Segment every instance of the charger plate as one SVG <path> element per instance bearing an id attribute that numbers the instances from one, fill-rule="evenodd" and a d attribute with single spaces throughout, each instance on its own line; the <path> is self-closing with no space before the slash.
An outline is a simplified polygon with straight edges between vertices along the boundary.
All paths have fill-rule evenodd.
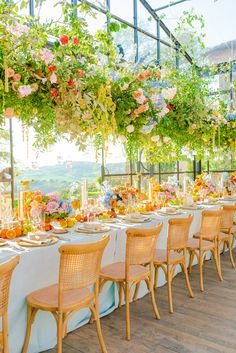
<path id="1" fill-rule="evenodd" d="M 48 239 L 49 239 L 53 240 L 49 243 L 34 243 L 29 242 L 25 239 L 17 239 L 16 242 L 17 243 L 22 246 L 27 247 L 43 247 L 53 245 L 59 241 L 60 240 L 56 237 L 52 236 L 48 236 L 47 240 Z"/>

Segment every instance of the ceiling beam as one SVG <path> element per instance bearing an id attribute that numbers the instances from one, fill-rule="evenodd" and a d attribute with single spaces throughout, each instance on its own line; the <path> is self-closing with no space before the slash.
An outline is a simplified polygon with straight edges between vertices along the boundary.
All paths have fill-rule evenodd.
<path id="1" fill-rule="evenodd" d="M 156 13 L 155 11 L 146 0 L 140 0 L 140 1 L 142 4 L 155 20 L 160 22 L 160 26 L 166 34 L 172 41 L 175 45 L 181 52 L 184 57 L 192 64 L 193 64 L 193 60 L 191 56 L 184 50 L 182 49 L 182 45 L 172 33 L 169 29 L 163 22 L 160 18 Z"/>
<path id="2" fill-rule="evenodd" d="M 155 12 L 166 9 L 167 8 L 174 6 L 183 2 L 189 1 L 191 0 L 178 0 L 180 1 L 172 2 L 171 2 L 167 5 L 160 7 L 156 9 L 154 9 Z"/>

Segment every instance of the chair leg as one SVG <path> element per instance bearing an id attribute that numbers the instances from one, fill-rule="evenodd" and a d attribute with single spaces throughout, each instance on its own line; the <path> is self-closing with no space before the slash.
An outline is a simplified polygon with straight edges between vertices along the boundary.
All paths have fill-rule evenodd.
<path id="1" fill-rule="evenodd" d="M 25 338 L 22 353 L 26 353 L 27 351 L 28 346 L 31 332 L 31 328 L 35 318 L 35 316 L 38 310 L 34 308 L 30 307 L 32 306 L 28 304 L 27 309 L 27 326 Z"/>
<path id="2" fill-rule="evenodd" d="M 200 281 L 200 290 L 203 291 L 204 291 L 203 278 L 203 263 L 204 257 L 202 256 L 202 252 L 203 251 L 199 250 L 199 265 Z"/>
<path id="3" fill-rule="evenodd" d="M 130 292 L 129 283 L 126 282 L 125 285 L 125 294 L 126 310 L 126 339 L 129 340 L 130 340 Z"/>
<path id="4" fill-rule="evenodd" d="M 157 306 L 155 298 L 154 289 L 152 282 L 152 278 L 150 277 L 148 281 L 148 285 L 151 298 L 153 309 L 157 320 L 160 320 L 160 316 Z"/>
<path id="5" fill-rule="evenodd" d="M 63 317 L 62 313 L 59 312 L 57 316 L 57 353 L 62 353 L 62 347 L 63 331 Z"/>
<path id="6" fill-rule="evenodd" d="M 194 298 L 194 296 L 190 283 L 187 269 L 186 260 L 186 254 L 185 257 L 184 261 L 181 265 L 183 271 L 185 276 L 186 285 L 189 293 L 189 296 L 192 298 Z"/>
<path id="7" fill-rule="evenodd" d="M 167 265 L 167 279 L 168 291 L 168 295 L 169 311 L 171 313 L 173 313 L 173 309 L 172 292 L 172 281 L 170 265 Z"/>
<path id="8" fill-rule="evenodd" d="M 158 280 L 159 266 L 154 266 L 154 289 L 156 289 L 158 285 Z"/>
<path id="9" fill-rule="evenodd" d="M 194 251 L 189 251 L 189 256 L 190 254 L 189 261 L 188 272 L 191 273 L 192 273 L 192 266 L 195 254 Z"/>
<path id="10" fill-rule="evenodd" d="M 228 245 L 229 249 L 230 259 L 232 267 L 235 268 L 234 257 L 233 259 L 232 245 L 230 237 L 230 234 L 229 236 Z"/>
<path id="11" fill-rule="evenodd" d="M 223 279 L 221 271 L 221 267 L 219 263 L 218 258 L 217 249 L 215 248 L 212 252 L 213 257 L 215 261 L 217 273 L 220 281 L 223 281 Z"/>
<path id="12" fill-rule="evenodd" d="M 122 303 L 122 301 L 123 291 L 124 287 L 122 282 L 119 282 L 119 300 L 118 307 L 121 307 Z"/>
<path id="13" fill-rule="evenodd" d="M 140 283 L 142 282 L 138 282 L 136 285 L 134 294 L 133 299 L 133 301 L 136 301 L 137 299 L 140 287 Z"/>
<path id="14" fill-rule="evenodd" d="M 7 313 L 5 313 L 2 318 L 2 323 L 3 339 L 3 353 L 9 353 L 8 338 L 8 320 Z"/>
<path id="15" fill-rule="evenodd" d="M 226 243 L 224 241 L 223 247 L 222 254 L 224 254 L 226 249 Z"/>
<path id="16" fill-rule="evenodd" d="M 96 322 L 96 326 L 98 339 L 101 347 L 101 349 L 103 353 L 107 353 L 106 345 L 105 344 L 102 333 L 100 320 L 99 313 L 98 304 L 98 300 L 95 300 L 95 303 L 94 308 L 92 305 L 90 308 L 92 312 Z"/>

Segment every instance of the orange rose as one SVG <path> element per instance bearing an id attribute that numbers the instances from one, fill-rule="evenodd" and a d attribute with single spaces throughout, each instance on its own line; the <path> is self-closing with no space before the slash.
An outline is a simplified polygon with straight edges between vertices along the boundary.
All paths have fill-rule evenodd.
<path id="1" fill-rule="evenodd" d="M 145 79 L 146 78 L 144 73 L 140 73 L 137 77 L 138 80 L 140 81 L 144 81 Z"/>
<path id="2" fill-rule="evenodd" d="M 143 94 L 143 92 L 138 90 L 136 91 L 134 91 L 133 96 L 136 100 L 137 99 L 140 98 Z"/>
<path id="3" fill-rule="evenodd" d="M 111 199 L 110 202 L 110 204 L 111 208 L 115 208 L 117 204 L 116 200 L 115 199 Z"/>

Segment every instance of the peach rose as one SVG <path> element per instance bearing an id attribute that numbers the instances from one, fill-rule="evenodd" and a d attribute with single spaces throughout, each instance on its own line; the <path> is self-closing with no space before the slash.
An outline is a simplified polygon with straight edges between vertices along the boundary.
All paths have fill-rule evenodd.
<path id="1" fill-rule="evenodd" d="M 143 94 L 144 93 L 140 90 L 136 90 L 135 92 L 134 90 L 133 97 L 136 99 L 140 98 Z"/>
<path id="2" fill-rule="evenodd" d="M 15 73 L 13 79 L 14 77 L 14 80 L 18 82 L 19 81 L 21 80 L 21 75 L 19 73 Z"/>
<path id="3" fill-rule="evenodd" d="M 10 78 L 14 76 L 15 72 L 12 68 L 8 68 L 7 71 L 7 76 Z"/>
<path id="4" fill-rule="evenodd" d="M 14 109 L 9 107 L 5 109 L 5 117 L 8 118 L 13 118 L 14 116 Z"/>

